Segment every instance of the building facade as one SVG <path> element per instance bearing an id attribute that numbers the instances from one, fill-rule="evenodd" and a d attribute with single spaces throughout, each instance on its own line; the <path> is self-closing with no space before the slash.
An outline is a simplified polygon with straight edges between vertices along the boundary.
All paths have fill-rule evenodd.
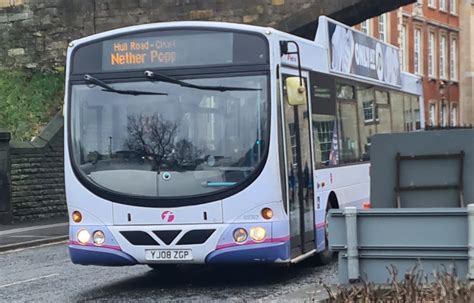
<path id="1" fill-rule="evenodd" d="M 427 126 L 440 127 L 457 126 L 461 125 L 460 116 L 461 106 L 460 99 L 460 34 L 459 2 L 464 0 L 419 0 L 415 3 L 405 6 L 393 11 L 365 21 L 355 27 L 369 35 L 394 45 L 400 48 L 400 56 L 401 70 L 422 76 L 423 84 L 425 121 Z"/>
<path id="2" fill-rule="evenodd" d="M 461 123 L 465 124 L 474 125 L 474 0 L 461 0 L 460 7 L 460 29 L 461 27 L 460 36 L 461 45 L 460 52 L 460 60 L 461 64 L 460 69 L 460 79 L 461 89 L 460 108 L 461 110 L 460 115 Z"/>

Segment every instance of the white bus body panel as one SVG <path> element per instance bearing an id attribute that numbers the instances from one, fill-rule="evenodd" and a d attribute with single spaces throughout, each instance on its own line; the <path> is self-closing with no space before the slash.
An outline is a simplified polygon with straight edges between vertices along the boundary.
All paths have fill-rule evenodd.
<path id="1" fill-rule="evenodd" d="M 269 28 L 213 22 L 173 22 L 129 27 L 127 31 L 147 30 L 171 27 L 175 28 L 201 26 L 223 29 L 238 29 L 261 33 L 268 38 L 270 49 L 270 71 L 271 121 L 269 154 L 261 174 L 244 190 L 222 200 L 194 206 L 167 208 L 151 208 L 132 206 L 110 202 L 93 194 L 78 181 L 73 172 L 70 162 L 68 144 L 65 144 L 65 171 L 66 195 L 70 219 L 73 211 L 78 210 L 83 213 L 83 221 L 78 224 L 71 221 L 70 240 L 75 241 L 75 232 L 80 228 L 93 228 L 100 225 L 109 231 L 118 249 L 131 256 L 140 263 L 151 263 L 145 259 L 145 247 L 130 244 L 120 232 L 125 231 L 146 231 L 157 243 L 162 243 L 152 232 L 158 230 L 181 230 L 181 235 L 190 230 L 199 229 L 215 229 L 215 231 L 203 245 L 176 246 L 179 236 L 166 248 L 192 249 L 193 257 L 192 263 L 205 263 L 207 256 L 228 244 L 233 244 L 232 231 L 238 227 L 248 228 L 261 225 L 268 231 L 268 242 L 249 246 L 262 246 L 289 242 L 289 224 L 288 215 L 282 202 L 282 196 L 279 157 L 279 146 L 284 143 L 278 141 L 277 98 L 276 69 L 277 63 L 297 69 L 297 60 L 295 55 L 280 57 L 279 40 L 293 40 L 299 44 L 302 57 L 301 65 L 304 70 L 319 72 L 330 75 L 328 50 L 318 39 L 320 28 L 315 41 L 310 41 Z M 334 191 L 340 208 L 350 205 L 359 206 L 369 201 L 369 163 L 363 163 L 332 168 L 318 169 L 314 172 L 316 243 L 318 252 L 324 249 L 325 211 L 330 194 Z M 74 48 L 83 43 L 117 34 L 127 33 L 122 29 L 117 29 L 72 42 L 68 52 L 67 70 L 71 69 L 71 54 Z M 415 75 L 402 73 L 402 90 L 421 96 L 421 87 Z M 261 210 L 265 207 L 271 207 L 275 216 L 270 220 L 262 219 Z M 162 217 L 164 211 L 172 212 L 175 219 L 171 222 L 165 222 Z M 68 86 L 66 86 L 65 113 L 65 121 L 68 121 L 67 107 Z M 68 142 L 68 123 L 65 123 L 65 142 Z M 203 212 L 207 212 L 207 220 L 204 220 Z M 288 258 L 277 262 L 290 262 Z M 242 248 L 235 245 L 230 250 Z M 67 84 L 70 77 L 66 74 Z M 130 213 L 131 221 L 127 221 Z"/>

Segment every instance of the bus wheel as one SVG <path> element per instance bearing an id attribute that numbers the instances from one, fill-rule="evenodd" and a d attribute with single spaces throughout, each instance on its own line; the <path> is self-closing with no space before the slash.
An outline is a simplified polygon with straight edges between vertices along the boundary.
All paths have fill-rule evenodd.
<path id="1" fill-rule="evenodd" d="M 325 219 L 325 248 L 324 250 L 320 252 L 315 256 L 317 264 L 321 265 L 325 265 L 330 263 L 333 259 L 334 258 L 334 254 L 333 252 L 329 250 L 328 243 L 328 235 L 329 231 L 328 226 L 328 222 L 329 212 L 331 208 L 332 210 L 332 206 L 330 202 L 329 201 L 326 208 Z"/>

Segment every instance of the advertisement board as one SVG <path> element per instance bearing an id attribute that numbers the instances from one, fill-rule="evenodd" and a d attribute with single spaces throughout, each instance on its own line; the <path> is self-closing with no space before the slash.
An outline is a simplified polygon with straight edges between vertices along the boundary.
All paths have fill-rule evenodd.
<path id="1" fill-rule="evenodd" d="M 399 57 L 399 51 L 397 48 L 370 37 L 349 27 L 327 19 L 327 29 L 330 64 L 330 70 L 334 72 L 352 75 L 371 79 L 395 86 L 401 86 L 401 77 Z"/>

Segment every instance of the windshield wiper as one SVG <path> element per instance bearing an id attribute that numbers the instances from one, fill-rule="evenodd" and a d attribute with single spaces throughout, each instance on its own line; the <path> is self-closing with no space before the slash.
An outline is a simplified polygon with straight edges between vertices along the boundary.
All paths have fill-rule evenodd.
<path id="1" fill-rule="evenodd" d="M 103 88 L 102 91 L 109 92 L 111 92 L 126 95 L 131 95 L 135 96 L 142 95 L 168 95 L 167 93 L 153 92 L 146 91 L 128 90 L 124 90 L 116 89 L 102 81 L 87 74 L 85 75 L 84 76 L 84 80 L 90 83 L 98 86 Z"/>
<path id="2" fill-rule="evenodd" d="M 159 73 L 155 73 L 151 71 L 145 71 L 145 76 L 151 80 L 159 81 L 176 84 L 185 87 L 193 88 L 203 90 L 211 90 L 223 92 L 228 91 L 260 91 L 263 89 L 255 88 L 236 87 L 220 86 L 210 86 L 193 84 L 171 77 Z"/>

